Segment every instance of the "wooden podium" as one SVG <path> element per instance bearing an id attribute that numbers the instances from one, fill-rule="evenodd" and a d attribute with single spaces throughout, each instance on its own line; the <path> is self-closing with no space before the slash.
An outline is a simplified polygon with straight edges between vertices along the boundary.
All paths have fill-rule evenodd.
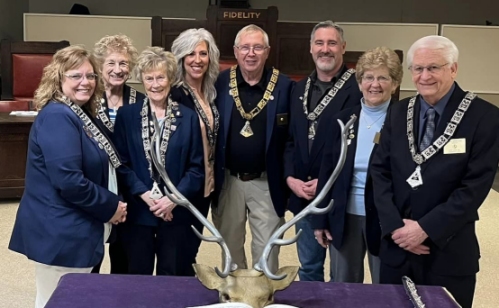
<path id="1" fill-rule="evenodd" d="M 24 190 L 24 185 L 26 163 L 28 143 L 29 134 L 34 118 L 32 117 L 26 117 L 10 116 L 9 113 L 0 113 L 0 199 L 17 198 L 21 198 Z"/>

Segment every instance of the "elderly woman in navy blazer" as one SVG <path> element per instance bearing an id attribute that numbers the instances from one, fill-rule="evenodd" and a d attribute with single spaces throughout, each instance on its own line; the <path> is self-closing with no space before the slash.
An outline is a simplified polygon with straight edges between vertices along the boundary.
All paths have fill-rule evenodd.
<path id="1" fill-rule="evenodd" d="M 138 102 L 142 102 L 145 97 L 143 93 L 137 91 L 126 84 L 136 64 L 138 53 L 130 38 L 125 35 L 109 35 L 102 38 L 95 44 L 93 52 L 100 66 L 102 73 L 102 77 L 105 88 L 105 92 L 100 102 L 100 106 L 97 117 L 105 128 L 112 134 L 114 130 L 114 125 L 117 111 L 120 107 Z"/>
<path id="2" fill-rule="evenodd" d="M 142 102 L 145 97 L 143 93 L 137 91 L 126 84 L 137 61 L 138 53 L 131 40 L 128 36 L 120 34 L 118 35 L 108 35 L 103 37 L 95 44 L 93 53 L 101 69 L 105 91 L 103 96 L 100 101 L 100 105 L 97 114 L 97 119 L 101 129 L 105 131 L 111 138 L 113 137 L 114 127 L 117 111 L 121 106 L 132 104 L 138 101 Z M 113 227 L 109 242 L 109 254 L 111 267 L 110 272 L 113 274 L 124 274 L 128 273 L 126 255 L 122 242 L 121 229 L 121 224 Z M 100 270 L 101 262 L 91 271 L 97 274 Z"/>
<path id="3" fill-rule="evenodd" d="M 195 275 L 191 265 L 195 262 L 195 255 L 189 247 L 189 240 L 194 234 L 191 227 L 193 216 L 188 210 L 171 202 L 164 194 L 164 184 L 152 161 L 149 151 L 154 128 L 152 112 L 159 122 L 161 142 L 160 159 L 174 185 L 189 200 L 196 200 L 204 195 L 204 169 L 203 146 L 198 115 L 194 110 L 171 99 L 170 88 L 177 71 L 176 60 L 172 53 L 164 51 L 161 47 L 149 47 L 140 54 L 135 71 L 135 77 L 143 82 L 147 97 L 143 101 L 120 108 L 116 119 L 114 140 L 120 156 L 125 164 L 136 173 L 138 179 L 130 192 L 123 192 L 128 205 L 128 221 L 123 227 L 123 236 L 128 259 L 129 273 L 149 275 L 153 274 L 155 257 L 157 257 L 156 275 Z"/>
<path id="4" fill-rule="evenodd" d="M 29 138 L 26 172 L 26 187 L 19 206 L 9 248 L 25 255 L 35 262 L 37 291 L 36 307 L 44 307 L 55 288 L 61 276 L 67 273 L 88 273 L 101 260 L 104 253 L 104 244 L 110 232 L 110 223 L 124 222 L 126 215 L 126 204 L 120 202 L 117 194 L 117 183 L 115 169 L 120 166 L 120 162 L 109 140 L 94 123 L 94 117 L 103 90 L 103 86 L 98 74 L 99 68 L 95 60 L 84 48 L 77 46 L 70 46 L 59 51 L 55 54 L 51 63 L 46 67 L 40 84 L 35 93 L 34 102 L 40 111 L 32 126 Z"/>
<path id="5" fill-rule="evenodd" d="M 380 262 L 378 256 L 381 234 L 377 212 L 374 205 L 372 183 L 369 168 L 371 155 L 376 149 L 379 138 L 379 134 L 391 101 L 391 96 L 400 84 L 403 76 L 402 66 L 398 56 L 395 52 L 385 47 L 379 47 L 368 51 L 359 58 L 356 68 L 356 78 L 363 97 L 359 106 L 347 109 L 337 115 L 345 124 L 354 113 L 358 119 L 349 130 L 348 139 L 349 146 L 344 167 L 329 194 L 323 201 L 322 206 L 326 206 L 330 200 L 334 198 L 334 207 L 328 214 L 312 217 L 312 225 L 317 241 L 326 249 L 329 245 L 332 272 L 334 281 L 341 282 L 362 283 L 364 279 L 364 259 L 367 251 L 372 283 L 379 283 Z M 326 142 L 318 182 L 318 192 L 322 189 L 330 176 L 339 158 L 340 150 L 340 128 L 336 120 L 330 123 L 331 138 Z"/>

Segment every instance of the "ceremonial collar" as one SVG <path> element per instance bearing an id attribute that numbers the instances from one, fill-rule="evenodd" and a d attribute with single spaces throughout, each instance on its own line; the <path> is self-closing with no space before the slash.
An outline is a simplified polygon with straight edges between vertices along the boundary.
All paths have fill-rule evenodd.
<path id="1" fill-rule="evenodd" d="M 257 84 L 253 85 L 264 91 L 265 91 L 268 83 L 269 82 L 272 71 L 273 70 L 269 70 L 266 66 L 263 70 L 262 76 Z M 236 73 L 236 77 L 238 88 L 247 86 L 250 87 L 250 86 L 245 80 L 242 75 L 239 64 L 238 66 L 237 64 Z"/>

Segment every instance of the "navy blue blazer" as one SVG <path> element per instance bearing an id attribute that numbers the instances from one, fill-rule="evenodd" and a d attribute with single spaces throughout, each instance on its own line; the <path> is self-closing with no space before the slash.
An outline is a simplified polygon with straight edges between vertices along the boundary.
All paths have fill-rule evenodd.
<path id="1" fill-rule="evenodd" d="M 43 264 L 67 267 L 92 267 L 101 261 L 104 253 L 103 237 L 104 223 L 109 221 L 115 213 L 119 202 L 118 196 L 108 190 L 109 159 L 104 150 L 100 149 L 96 141 L 87 134 L 79 117 L 64 103 L 50 102 L 40 112 L 36 118 L 31 129 L 29 139 L 24 193 L 19 206 L 9 248 L 25 255 L 30 259 Z"/>
<path id="2" fill-rule="evenodd" d="M 338 114 L 333 121 L 328 122 L 329 129 L 331 137 L 326 142 L 324 148 L 324 152 L 318 180 L 317 192 L 321 191 L 331 175 L 339 159 L 341 148 L 341 129 L 337 121 L 339 118 L 345 125 L 350 119 L 351 115 L 356 115 L 358 120 L 353 123 L 353 133 L 354 137 L 347 149 L 347 153 L 345 164 L 333 186 L 318 207 L 326 207 L 329 203 L 331 199 L 334 199 L 333 209 L 325 215 L 315 215 L 311 216 L 311 224 L 313 229 L 328 229 L 333 237 L 332 245 L 339 250 L 341 247 L 344 239 L 345 219 L 353 175 L 357 145 L 357 140 L 361 105 L 359 105 L 343 111 Z M 378 216 L 374 203 L 372 183 L 372 178 L 368 167 L 364 197 L 366 217 L 366 240 L 369 252 L 374 255 L 378 255 L 381 235 L 381 231 Z M 373 154 L 379 146 L 375 143 L 369 161 L 371 161 Z"/>
<path id="3" fill-rule="evenodd" d="M 292 87 L 294 83 L 286 75 L 280 74 L 272 95 L 274 99 L 270 99 L 266 107 L 267 118 L 266 137 L 266 168 L 271 198 L 276 212 L 279 217 L 283 217 L 286 209 L 287 199 L 289 193 L 284 178 L 283 155 L 286 141 L 288 137 L 288 125 L 290 94 Z M 235 103 L 232 97 L 229 93 L 229 82 L 230 68 L 220 74 L 216 84 L 217 94 L 216 104 L 220 115 L 220 128 L 217 140 L 215 166 L 215 188 L 213 204 L 217 205 L 221 187 L 225 179 L 226 145 L 230 124 L 232 109 Z M 269 74 L 273 71 L 269 70 Z"/>
<path id="4" fill-rule="evenodd" d="M 285 179 L 290 176 L 306 182 L 307 181 L 318 178 L 323 154 L 323 150 L 326 140 L 331 139 L 331 131 L 327 128 L 331 125 L 331 120 L 342 110 L 356 106 L 360 106 L 360 102 L 362 95 L 354 76 L 351 76 L 320 116 L 315 138 L 310 152 L 309 153 L 308 136 L 309 121 L 306 118 L 303 108 L 303 99 L 307 78 L 304 79 L 297 83 L 292 92 L 291 97 L 290 138 L 286 144 L 286 148 L 284 156 L 285 168 L 284 175 Z M 289 199 L 289 210 L 295 214 L 299 213 L 305 207 L 309 204 L 309 201 L 298 197 L 292 192 Z M 308 97 L 312 97 L 310 93 Z"/>
<path id="5" fill-rule="evenodd" d="M 123 107 L 130 104 L 134 104 L 136 102 L 142 102 L 145 98 L 145 94 L 142 93 L 133 89 L 129 86 L 125 84 L 123 88 Z M 110 131 L 103 122 L 98 115 L 97 117 L 97 123 L 99 127 L 103 131 L 109 136 L 113 139 L 113 132 Z M 102 99 L 104 100 L 103 104 L 103 109 L 107 118 L 109 119 L 109 108 L 107 108 L 107 98 L 105 94 Z M 131 95 L 132 89 L 134 94 L 135 95 Z"/>
<path id="6" fill-rule="evenodd" d="M 374 187 L 374 198 L 381 225 L 382 233 L 380 252 L 380 261 L 393 267 L 403 263 L 409 255 L 429 265 L 429 270 L 438 275 L 474 275 L 478 270 L 480 253 L 475 231 L 475 222 L 478 218 L 478 209 L 488 194 L 496 174 L 499 158 L 499 109 L 491 104 L 479 98 L 474 99 L 458 126 L 452 139 L 464 139 L 466 153 L 446 154 L 441 150 L 421 166 L 423 185 L 413 190 L 406 181 L 416 168 L 409 151 L 407 135 L 407 109 L 409 97 L 393 105 L 388 112 L 381 134 L 381 141 L 370 166 Z M 423 244 L 430 247 L 430 254 L 419 256 L 407 252 L 394 243 L 390 236 L 393 231 L 404 226 L 403 218 L 416 220 L 429 237 Z M 434 138 L 441 136 L 465 94 L 457 84 L 435 130 Z M 418 98 L 414 107 L 415 140 L 418 140 L 420 103 Z"/>
<path id="7" fill-rule="evenodd" d="M 148 168 L 148 162 L 145 155 L 142 137 L 141 110 L 145 100 L 130 105 L 121 107 L 118 111 L 115 126 L 114 142 L 123 163 L 129 168 L 129 172 L 136 173 L 135 183 L 131 183 L 129 190 L 121 190 L 127 203 L 127 222 L 149 226 L 157 226 L 163 220 L 155 216 L 149 209 L 148 205 L 140 198 L 141 194 L 151 189 L 153 184 Z M 187 199 L 192 202 L 204 194 L 204 167 L 202 139 L 198 115 L 195 111 L 179 103 L 178 112 L 174 112 L 176 128 L 171 133 L 165 158 L 166 170 L 172 182 Z M 177 205 L 173 211 L 173 221 L 164 223 L 174 224 L 187 222 L 193 217 L 187 209 Z M 158 183 L 163 192 L 164 185 L 162 181 Z M 131 179 L 134 175 L 124 177 Z"/>

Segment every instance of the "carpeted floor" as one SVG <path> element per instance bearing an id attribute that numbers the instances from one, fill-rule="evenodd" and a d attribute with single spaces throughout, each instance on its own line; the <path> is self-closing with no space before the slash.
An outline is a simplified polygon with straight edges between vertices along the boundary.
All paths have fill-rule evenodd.
<path id="1" fill-rule="evenodd" d="M 26 308 L 34 306 L 35 289 L 34 278 L 34 265 L 24 257 L 7 249 L 8 244 L 18 203 L 16 200 L 0 202 L 0 308 Z M 499 220 L 499 193 L 492 190 L 480 210 L 480 220 L 477 226 L 477 230 L 481 247 L 481 270 L 478 274 L 474 308 L 491 308 L 499 306 L 499 288 L 494 284 L 499 274 L 499 245 L 497 227 Z M 220 266 L 220 247 L 214 243 L 203 243 L 198 258 L 198 262 L 204 264 L 212 266 Z M 280 266 L 291 265 L 298 265 L 295 244 L 281 248 L 280 261 Z M 109 260 L 107 256 L 101 269 L 103 273 L 109 273 Z M 290 238 L 294 233 L 294 227 L 287 232 L 285 237 Z M 249 251 L 249 238 L 246 244 L 247 255 Z M 291 218 L 288 212 L 287 220 Z M 328 265 L 325 272 L 329 271 Z"/>

